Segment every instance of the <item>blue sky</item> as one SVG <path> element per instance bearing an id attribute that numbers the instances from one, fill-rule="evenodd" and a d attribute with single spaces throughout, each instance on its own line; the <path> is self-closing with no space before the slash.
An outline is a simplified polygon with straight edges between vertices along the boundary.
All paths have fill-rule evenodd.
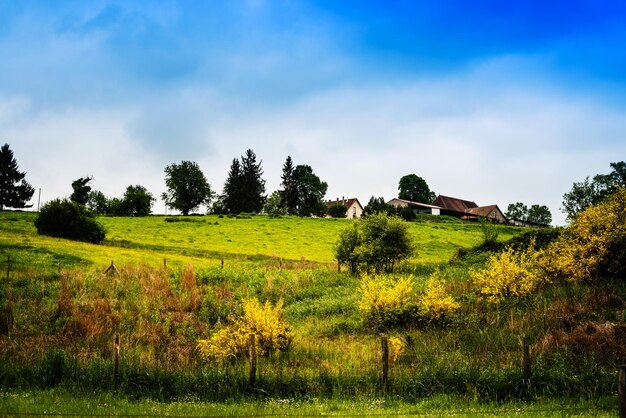
<path id="1" fill-rule="evenodd" d="M 261 1 L 12 1 L 0 1 L 0 143 L 9 142 L 30 182 L 42 191 L 42 201 L 71 194 L 70 181 L 84 175 L 94 176 L 93 187 L 118 197 L 129 184 L 143 184 L 157 196 L 164 190 L 163 167 L 184 159 L 198 161 L 213 188 L 220 192 L 231 160 L 251 147 L 263 161 L 268 192 L 279 188 L 281 165 L 289 154 L 297 164 L 309 164 L 329 186 L 328 198 L 357 197 L 365 204 L 371 195 L 395 198 L 399 177 L 413 172 L 425 178 L 435 192 L 502 207 L 516 201 L 549 205 L 557 224 L 565 221 L 559 209 L 563 194 L 586 176 L 609 171 L 609 163 L 626 157 L 626 3 L 614 1 L 522 2 L 482 1 Z M 163 212 L 162 202 L 156 202 L 155 212 Z"/>

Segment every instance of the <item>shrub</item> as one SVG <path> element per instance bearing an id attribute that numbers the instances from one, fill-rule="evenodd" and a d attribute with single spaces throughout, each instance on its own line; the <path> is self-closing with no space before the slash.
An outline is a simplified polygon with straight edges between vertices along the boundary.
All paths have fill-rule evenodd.
<path id="1" fill-rule="evenodd" d="M 347 214 L 347 209 L 343 204 L 339 203 L 333 205 L 328 208 L 328 215 L 329 215 L 334 218 L 346 218 Z"/>
<path id="2" fill-rule="evenodd" d="M 499 254 L 490 256 L 486 269 L 470 272 L 471 278 L 481 294 L 486 296 L 489 302 L 498 303 L 507 297 L 513 296 L 522 297 L 530 294 L 544 282 L 544 275 L 539 265 L 539 259 L 544 252 L 534 250 L 534 245 L 530 245 L 526 250 L 515 252 L 511 246 Z"/>
<path id="3" fill-rule="evenodd" d="M 246 353 L 249 334 L 255 334 L 256 351 L 261 355 L 268 355 L 275 351 L 287 351 L 292 337 L 288 325 L 283 317 L 283 303 L 280 299 L 274 307 L 269 301 L 262 305 L 254 298 L 243 301 L 243 316 L 230 326 L 220 328 L 208 339 L 198 341 L 197 349 L 204 361 L 212 360 L 221 365 L 228 361 L 242 356 Z"/>
<path id="4" fill-rule="evenodd" d="M 377 330 L 383 330 L 390 327 L 404 325 L 412 321 L 417 312 L 417 298 L 413 288 L 413 284 L 412 277 L 403 277 L 394 282 L 392 279 L 378 275 L 369 275 L 365 274 L 361 279 L 358 290 L 360 298 L 357 302 L 357 307 L 362 316 L 364 325 L 373 327 Z"/>
<path id="5" fill-rule="evenodd" d="M 94 213 L 81 205 L 72 201 L 56 199 L 43 205 L 38 217 L 35 221 L 35 225 L 39 234 L 85 242 L 98 243 L 104 240 L 105 236 L 105 229 L 96 221 Z"/>
<path id="6" fill-rule="evenodd" d="M 427 322 L 440 322 L 450 317 L 461 305 L 450 295 L 446 292 L 445 285 L 442 279 L 439 271 L 435 271 L 429 278 L 427 283 L 425 292 L 421 297 L 419 303 L 419 310 L 421 318 Z"/>
<path id="7" fill-rule="evenodd" d="M 548 271 L 558 277 L 574 281 L 588 280 L 597 278 L 601 274 L 618 274 L 623 271 L 626 265 L 626 188 L 622 188 L 602 202 L 578 213 L 573 222 L 563 233 L 559 238 L 548 247 L 544 265 Z"/>
<path id="8" fill-rule="evenodd" d="M 335 247 L 335 256 L 338 262 L 350 265 L 352 273 L 360 269 L 368 271 L 383 272 L 381 271 L 391 272 L 396 263 L 409 257 L 415 250 L 409 234 L 407 223 L 398 217 L 391 216 L 381 213 L 371 215 L 364 219 L 359 219 L 342 231 L 339 239 Z"/>
<path id="9" fill-rule="evenodd" d="M 404 352 L 405 348 L 405 344 L 400 338 L 396 337 L 389 337 L 388 344 L 389 342 L 389 358 L 391 362 L 395 362 Z"/>

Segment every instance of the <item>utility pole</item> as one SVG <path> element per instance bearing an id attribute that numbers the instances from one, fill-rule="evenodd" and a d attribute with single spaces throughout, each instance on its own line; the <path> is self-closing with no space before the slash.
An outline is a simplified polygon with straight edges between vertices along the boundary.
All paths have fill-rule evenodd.
<path id="1" fill-rule="evenodd" d="M 38 196 L 37 211 L 38 213 L 40 210 L 40 202 L 41 192 L 41 188 L 39 188 Z"/>

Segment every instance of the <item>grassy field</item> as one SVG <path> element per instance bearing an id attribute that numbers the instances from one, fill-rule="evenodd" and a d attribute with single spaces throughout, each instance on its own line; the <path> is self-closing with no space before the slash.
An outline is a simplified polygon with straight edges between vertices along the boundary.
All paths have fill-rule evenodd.
<path id="1" fill-rule="evenodd" d="M 616 389 L 616 365 L 623 360 L 623 352 L 601 339 L 580 340 L 573 345 L 555 343 L 582 332 L 584 338 L 589 324 L 624 323 L 625 285 L 609 281 L 594 287 L 573 284 L 545 287 L 532 297 L 491 305 L 482 300 L 473 288 L 468 272 L 483 265 L 486 254 L 453 260 L 459 248 L 468 249 L 482 243 L 481 225 L 433 218 L 433 222 L 411 222 L 410 231 L 418 245 L 418 253 L 391 278 L 410 275 L 415 290 L 422 291 L 429 274 L 438 268 L 449 292 L 460 302 L 459 312 L 444 325 L 415 324 L 388 329 L 386 333 L 405 341 L 406 351 L 391 367 L 389 397 L 380 398 L 380 334 L 364 325 L 356 306 L 360 278 L 338 270 L 332 256 L 337 234 L 350 220 L 253 217 L 193 217 L 99 218 L 107 230 L 107 239 L 101 246 L 39 236 L 33 227 L 34 213 L 0 212 L 0 306 L 10 306 L 13 319 L 11 330 L 0 337 L 0 388 L 4 388 L 3 408 L 26 408 L 12 399 L 24 392 L 27 399 L 50 396 L 50 387 L 69 393 L 109 393 L 130 411 L 134 406 L 123 399 L 149 399 L 164 402 L 194 399 L 217 403 L 215 413 L 228 401 L 239 412 L 277 408 L 276 399 L 303 404 L 297 413 L 367 410 L 358 399 L 377 399 L 403 413 L 414 410 L 416 403 L 454 399 L 455 405 L 477 408 L 485 402 L 507 402 L 502 406 L 488 406 L 501 411 L 523 400 L 574 398 L 591 400 L 614 396 Z M 244 358 L 221 366 L 203 363 L 195 349 L 197 340 L 208 337 L 221 324 L 230 322 L 241 313 L 241 301 L 250 297 L 274 303 L 281 299 L 294 337 L 288 352 L 258 359 L 258 386 L 252 393 L 247 386 L 247 364 Z M 534 376 L 529 384 L 522 381 L 521 337 L 530 337 Z M 123 347 L 118 385 L 112 382 L 112 340 L 114 332 L 120 333 Z M 520 228 L 499 227 L 499 239 L 503 241 L 525 231 Z M 121 275 L 101 274 L 113 259 Z M 153 406 L 167 412 L 168 403 Z M 532 409 L 534 404 L 523 403 L 521 409 Z M 379 407 L 374 413 L 388 413 Z"/>

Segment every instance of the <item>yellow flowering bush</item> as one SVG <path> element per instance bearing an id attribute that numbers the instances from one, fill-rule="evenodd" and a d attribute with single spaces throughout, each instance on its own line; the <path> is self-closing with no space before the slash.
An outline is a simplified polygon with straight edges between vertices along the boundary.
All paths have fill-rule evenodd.
<path id="1" fill-rule="evenodd" d="M 364 274 L 361 279 L 358 290 L 360 298 L 357 302 L 357 308 L 362 315 L 365 325 L 372 326 L 378 329 L 382 329 L 391 326 L 400 325 L 409 321 L 413 317 L 417 310 L 417 298 L 413 288 L 413 281 L 411 276 L 402 277 L 396 281 L 384 276 Z"/>
<path id="2" fill-rule="evenodd" d="M 428 322 L 434 322 L 443 320 L 447 318 L 457 310 L 461 306 L 451 295 L 446 292 L 445 285 L 438 269 L 429 277 L 424 294 L 421 297 L 419 303 L 419 309 L 421 317 Z"/>
<path id="3" fill-rule="evenodd" d="M 217 363 L 221 364 L 244 355 L 247 351 L 249 334 L 255 334 L 256 351 L 260 355 L 267 355 L 274 351 L 286 351 L 292 338 L 289 326 L 283 318 L 283 301 L 279 300 L 274 307 L 268 300 L 264 305 L 260 304 L 256 298 L 251 298 L 243 301 L 243 316 L 230 326 L 220 328 L 208 339 L 199 340 L 196 347 L 201 357 L 205 361 L 213 360 Z"/>
<path id="4" fill-rule="evenodd" d="M 389 358 L 391 362 L 395 362 L 403 353 L 405 349 L 405 344 L 400 338 L 396 337 L 389 337 L 388 341 L 389 345 Z"/>
<path id="5" fill-rule="evenodd" d="M 546 270 L 553 275 L 574 281 L 590 280 L 605 272 L 616 274 L 623 270 L 626 263 L 626 189 L 622 188 L 602 202 L 592 206 L 577 214 L 573 222 L 557 240 L 548 247 L 546 257 L 543 264 Z"/>
<path id="6" fill-rule="evenodd" d="M 486 297 L 489 302 L 498 303 L 510 296 L 522 297 L 530 294 L 544 282 L 544 275 L 539 265 L 539 259 L 543 252 L 534 250 L 534 241 L 526 250 L 515 251 L 510 246 L 500 254 L 491 256 L 485 269 L 470 272 L 474 284 L 480 293 Z"/>

